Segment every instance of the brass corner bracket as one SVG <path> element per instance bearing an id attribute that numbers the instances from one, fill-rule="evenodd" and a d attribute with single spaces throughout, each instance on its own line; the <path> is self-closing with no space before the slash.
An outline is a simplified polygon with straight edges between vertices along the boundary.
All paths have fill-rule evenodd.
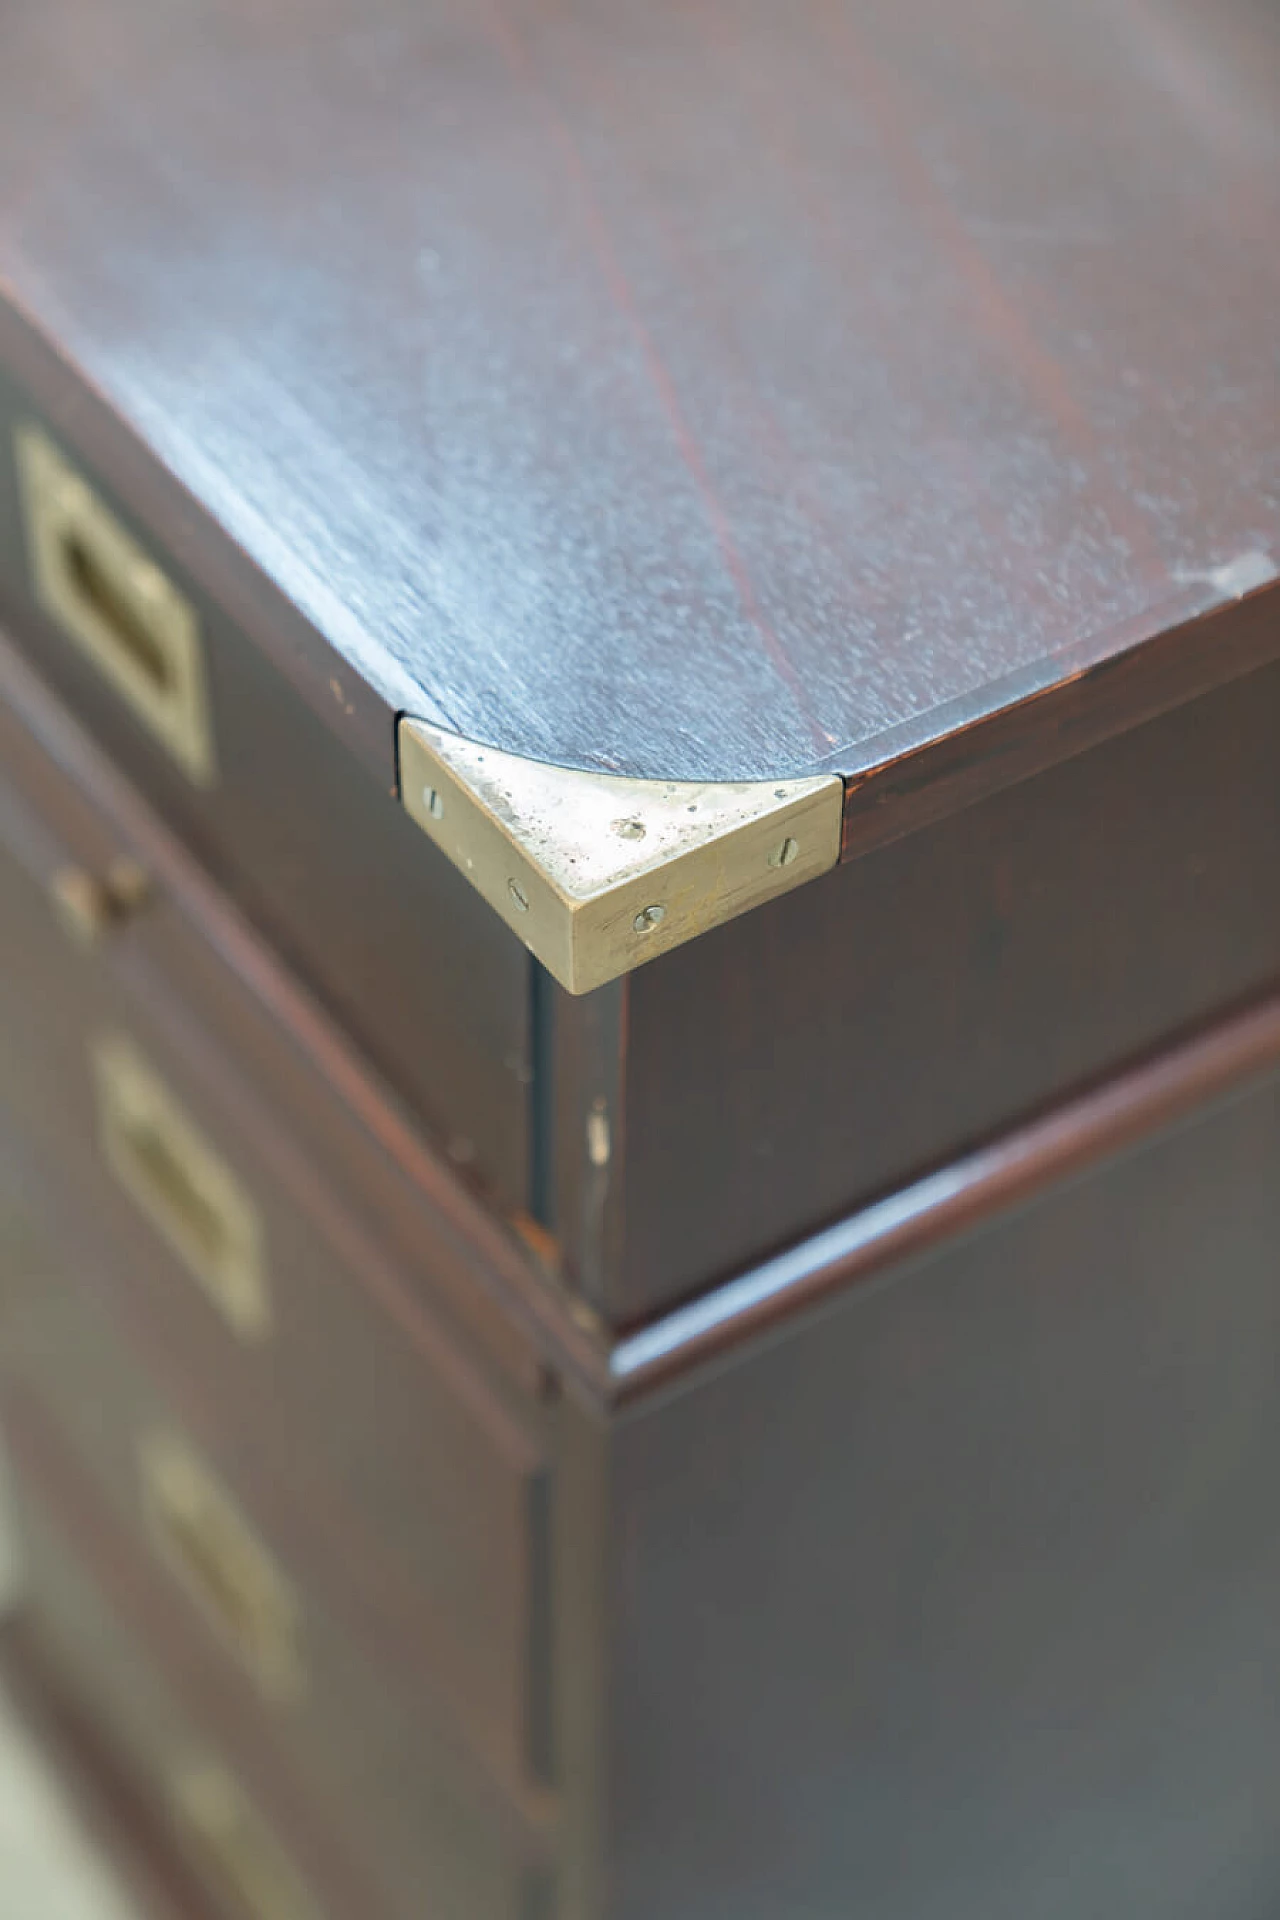
<path id="1" fill-rule="evenodd" d="M 843 787 L 837 775 L 751 783 L 697 783 L 639 780 L 549 765 L 483 746 L 407 716 L 399 730 L 401 797 L 408 812 L 549 971 L 571 993 L 582 994 L 834 867 L 839 859 Z"/>

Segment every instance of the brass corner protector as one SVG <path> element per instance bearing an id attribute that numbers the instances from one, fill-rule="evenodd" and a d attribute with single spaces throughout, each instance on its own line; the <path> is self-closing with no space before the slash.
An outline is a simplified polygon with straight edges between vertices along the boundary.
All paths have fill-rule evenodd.
<path id="1" fill-rule="evenodd" d="M 582 994 L 833 868 L 839 860 L 843 787 L 838 775 L 748 783 L 698 783 L 639 780 L 544 764 L 483 746 L 412 717 L 403 717 L 399 733 L 402 802 L 412 817 L 560 983 L 571 993 Z"/>

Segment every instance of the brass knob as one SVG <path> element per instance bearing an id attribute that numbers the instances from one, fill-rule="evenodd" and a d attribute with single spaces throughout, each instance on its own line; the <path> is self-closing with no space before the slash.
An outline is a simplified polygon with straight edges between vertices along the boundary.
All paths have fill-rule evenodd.
<path id="1" fill-rule="evenodd" d="M 113 861 L 101 876 L 71 864 L 57 869 L 51 879 L 49 889 L 53 906 L 66 931 L 81 945 L 92 946 L 108 932 L 129 919 L 145 904 L 151 893 L 150 877 L 138 863 L 125 857 Z"/>

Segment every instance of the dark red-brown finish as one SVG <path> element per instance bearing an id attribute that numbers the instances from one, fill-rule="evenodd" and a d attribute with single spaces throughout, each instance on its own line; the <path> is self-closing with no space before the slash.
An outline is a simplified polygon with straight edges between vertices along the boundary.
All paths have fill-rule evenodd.
<path id="1" fill-rule="evenodd" d="M 93 1489 L 92 1476 L 30 1392 L 20 1388 L 13 1364 L 24 1343 L 30 1352 L 31 1310 L 65 1326 L 70 1273 L 33 1201 L 29 1177 L 8 1155 L 0 1164 L 0 1237 L 4 1282 L 5 1447 L 9 1486 L 6 1524 L 15 1526 L 22 1564 L 22 1627 L 81 1703 L 91 1736 L 111 1752 L 150 1815 L 172 1833 L 170 1789 L 175 1769 L 193 1761 L 212 1761 L 230 1770 L 275 1838 L 313 1886 L 327 1888 L 331 1904 L 391 1920 L 394 1912 L 378 1889 L 380 1874 L 353 1854 L 350 1818 L 309 1799 L 300 1776 L 281 1760 L 278 1743 L 229 1683 L 224 1658 L 196 1636 L 184 1638 L 183 1612 L 168 1605 L 164 1583 L 131 1544 Z M 103 1384 L 91 1397 L 86 1416 L 119 1378 L 110 1348 L 104 1356 Z M 246 1920 L 242 1909 L 221 1905 L 229 1920 Z"/>
<path id="2" fill-rule="evenodd" d="M 330 1220 L 345 1212 L 384 1246 L 399 1279 L 377 1260 L 364 1263 L 364 1281 L 411 1347 L 439 1352 L 431 1327 L 433 1315 L 526 1406 L 539 1385 L 539 1341 L 556 1338 L 577 1370 L 593 1378 L 602 1366 L 599 1346 L 576 1330 L 532 1271 L 519 1240 L 492 1215 L 418 1136 L 404 1113 L 349 1040 L 317 1006 L 29 670 L 0 631 L 0 842 L 46 907 L 29 909 L 24 923 L 55 931 L 50 887 L 65 865 L 99 876 L 121 856 L 139 862 L 154 884 L 146 911 L 113 932 L 79 970 L 65 942 L 52 971 L 73 970 L 85 985 L 107 972 L 198 1055 L 206 1072 L 248 1079 L 271 1114 L 276 1154 L 288 1157 L 295 1187 Z M 20 923 L 16 914 L 0 924 L 0 964 L 16 966 Z M 6 1026 L 19 1035 L 26 1024 L 20 997 L 3 1012 Z"/>
<path id="3" fill-rule="evenodd" d="M 264 9 L 245 0 L 201 0 L 157 22 L 145 0 L 17 0 L 0 27 L 0 277 L 13 311 L 2 352 L 26 366 L 46 335 L 243 554 L 384 699 L 520 753 L 649 775 L 769 776 L 825 764 L 854 775 L 1004 703 L 1011 675 L 1025 691 L 1070 678 L 1080 654 L 1276 575 L 1276 309 L 1280 296 L 1280 28 L 1270 6 L 987 0 L 723 5 L 372 0 Z"/>
<path id="4" fill-rule="evenodd" d="M 0 1034 L 4 1099 L 70 1233 L 78 1232 L 98 1290 L 158 1379 L 173 1383 L 186 1419 L 227 1449 L 253 1487 L 277 1486 L 286 1518 L 319 1561 L 350 1626 L 501 1785 L 515 1799 L 536 1786 L 545 1744 L 537 1709 L 546 1513 L 553 1494 L 536 1401 L 519 1402 L 459 1347 L 414 1285 L 449 1264 L 450 1246 L 426 1240 L 421 1212 L 414 1270 L 404 1271 L 333 1190 L 359 1174 L 361 1160 L 335 1158 L 330 1176 L 300 1148 L 297 1128 L 281 1115 L 277 1081 L 267 1096 L 235 1074 L 170 990 L 149 991 L 129 968 L 122 982 L 71 944 L 13 854 L 37 865 L 48 826 L 24 810 L 21 792 L 0 784 L 0 892 L 7 996 Z M 100 1143 L 91 1058 L 96 1041 L 125 1033 L 249 1194 L 262 1223 L 271 1332 L 261 1344 L 240 1341 L 111 1172 Z M 153 953 L 165 922 L 171 983 L 190 986 L 182 962 L 193 946 L 171 904 L 154 902 L 132 939 Z M 202 1007 L 229 1017 L 243 1053 L 255 1014 L 224 970 L 215 973 Z M 62 824 L 67 825 L 73 796 L 63 795 Z"/>
<path id="5" fill-rule="evenodd" d="M 1263 0 L 794 0 L 280 0 L 11 0 L 0 19 L 0 612 L 21 654 L 0 640 L 0 1154 L 55 1258 L 39 1266 L 0 1188 L 0 1399 L 33 1561 L 32 1623 L 155 1804 L 172 1742 L 206 1742 L 232 1764 L 338 1920 L 1248 1920 L 1278 1910 L 1280 1539 L 1274 1485 L 1280 1438 L 1280 464 L 1280 12 Z M 844 864 L 816 882 L 571 1004 L 394 805 L 394 719 L 408 709 L 515 752 L 646 777 L 844 776 Z M 15 420 L 41 420 L 201 614 L 223 780 L 197 792 L 34 601 L 8 444 Z M 103 1164 L 85 1055 L 103 1027 L 126 1028 L 260 1206 L 278 1324 L 262 1350 L 243 1348 Z M 136 1442 L 154 1422 L 180 1429 L 232 1494 L 299 1600 L 308 1692 L 271 1705 L 154 1550 L 138 1502 Z M 152 903 L 84 952 L 55 923 L 50 882 L 125 854 L 154 875 Z"/>
<path id="6" fill-rule="evenodd" d="M 1280 961 L 1268 896 L 1274 784 L 1241 686 L 1280 651 L 1277 301 L 1280 32 L 1265 8 L 917 0 L 900 10 L 808 0 L 781 25 L 765 6 L 538 8 L 326 4 L 277 18 L 229 0 L 201 0 L 158 33 L 138 0 L 84 20 L 82 0 L 18 8 L 0 28 L 21 78 L 0 141 L 19 189 L 0 239 L 0 356 L 14 382 L 5 417 L 36 409 L 199 601 L 230 755 L 224 787 L 196 797 L 64 640 L 32 616 L 7 459 L 0 459 L 0 574 L 22 643 L 243 906 L 287 950 L 438 1135 L 508 1210 L 533 1212 L 564 1252 L 563 1273 L 611 1325 L 630 1327 L 1259 986 Z M 591 1013 L 569 1007 L 390 805 L 392 715 L 405 706 L 519 751 L 645 774 L 843 773 L 850 870 L 642 970 Z M 601 1098 L 614 1135 L 607 1174 L 585 1155 L 586 1125 Z"/>
<path id="7" fill-rule="evenodd" d="M 856 858 L 827 877 L 640 969 L 623 984 L 625 1050 L 615 1108 L 621 1147 L 611 1174 L 609 1262 L 585 1245 L 581 1275 L 614 1324 L 634 1325 L 828 1220 L 833 1220 L 1270 983 L 1280 972 L 1280 896 L 1269 881 L 1280 862 L 1280 665 L 1271 663 Z M 1263 594 L 1203 622 L 1206 648 L 1251 650 L 1280 643 L 1280 605 Z"/>
<path id="8" fill-rule="evenodd" d="M 1279 1103 L 1275 1005 L 1234 1059 L 1237 1073 L 1270 1058 L 1268 1083 L 1073 1180 L 1082 1142 L 1065 1128 L 1033 1198 L 1007 1187 L 981 1233 L 891 1257 L 875 1284 L 843 1289 L 625 1416 L 612 1437 L 609 1702 L 610 1920 L 696 1920 L 730 1910 L 742 1920 L 875 1914 L 879 1920 L 1261 1920 L 1280 1899 L 1280 1847 L 1270 1809 L 1280 1738 L 1272 1677 L 1280 1660 L 1280 1543 L 1273 1468 L 1280 1442 Z M 1210 1091 L 1201 1061 L 1170 1066 L 1163 1100 Z M 1103 1099 L 1092 1116 L 1102 1141 L 1111 1126 Z"/>
<path id="9" fill-rule="evenodd" d="M 396 797 L 391 718 L 384 715 L 379 762 L 372 770 L 357 758 L 358 739 L 334 738 L 326 718 L 300 699 L 289 659 L 256 643 L 190 572 L 190 535 L 184 523 L 171 528 L 161 505 L 123 493 L 128 470 L 107 448 L 96 457 L 90 410 L 62 373 L 43 409 L 13 385 L 0 364 L 0 621 L 120 766 L 126 767 L 172 832 L 181 836 L 327 1005 L 443 1148 L 508 1209 L 526 1202 L 528 1161 L 528 958 L 470 887 L 407 818 Z M 99 491 L 188 595 L 198 614 L 218 769 L 212 788 L 197 789 L 80 648 L 35 604 L 11 447 L 15 428 L 25 421 L 52 430 Z M 357 683 L 332 657 L 323 691 L 329 710 L 345 712 Z"/>
<path id="10" fill-rule="evenodd" d="M 962 1239 L 1002 1213 L 1027 1203 L 1046 1185 L 1059 1184 L 1223 1099 L 1235 1099 L 1251 1080 L 1274 1075 L 1280 1066 L 1280 1000 L 1274 993 L 1109 1080 L 1084 1091 L 1031 1122 L 978 1148 L 749 1270 L 615 1345 L 609 1358 L 613 1401 L 644 1398 L 666 1387 L 679 1376 L 719 1362 L 726 1353 L 910 1259 Z"/>
<path id="11" fill-rule="evenodd" d="M 102 1259 L 71 1239 L 65 1280 L 49 1267 L 9 1274 L 0 1367 L 4 1375 L 8 1438 L 20 1487 L 48 1496 L 57 1524 L 109 1558 L 92 1571 L 99 1581 L 125 1583 L 128 1611 L 175 1652 L 182 1688 L 212 1740 L 231 1734 L 272 1769 L 363 1862 L 362 1875 L 389 1916 L 417 1920 L 422 1889 L 449 1920 L 480 1912 L 500 1920 L 521 1920 L 522 1880 L 536 1873 L 541 1840 L 513 1806 L 505 1809 L 476 1790 L 475 1771 L 424 1714 L 421 1684 L 386 1638 L 376 1652 L 352 1620 L 333 1567 L 314 1555 L 314 1502 L 236 1432 L 234 1405 L 223 1407 L 224 1423 L 193 1395 L 177 1400 L 145 1348 L 146 1373 L 124 1344 L 101 1279 Z M 296 1700 L 267 1699 L 152 1545 L 143 1523 L 137 1460 L 138 1443 L 154 1432 L 182 1433 L 236 1499 L 295 1595 L 305 1683 Z M 358 1878 L 334 1895 L 338 1913 L 357 1912 Z M 358 1557 L 362 1543 L 353 1532 L 346 1553 Z M 26 1174 L 25 1194 L 38 1191 Z"/>

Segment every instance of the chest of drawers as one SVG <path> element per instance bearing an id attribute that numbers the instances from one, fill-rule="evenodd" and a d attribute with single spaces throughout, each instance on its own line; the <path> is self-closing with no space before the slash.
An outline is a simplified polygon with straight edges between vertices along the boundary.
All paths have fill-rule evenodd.
<path id="1" fill-rule="evenodd" d="M 1280 1752 L 1269 1696 L 1280 1552 L 1266 1481 L 1278 1413 L 1274 1273 L 1280 946 L 1279 32 L 1266 8 L 963 6 L 527 9 L 327 0 L 305 9 L 47 0 L 0 23 L 0 1134 L 6 1178 L 0 1402 L 28 1539 L 30 1621 L 227 1920 L 836 1920 L 836 1916 L 1263 1914 L 1280 1894 L 1280 1863 L 1257 1797 Z"/>

